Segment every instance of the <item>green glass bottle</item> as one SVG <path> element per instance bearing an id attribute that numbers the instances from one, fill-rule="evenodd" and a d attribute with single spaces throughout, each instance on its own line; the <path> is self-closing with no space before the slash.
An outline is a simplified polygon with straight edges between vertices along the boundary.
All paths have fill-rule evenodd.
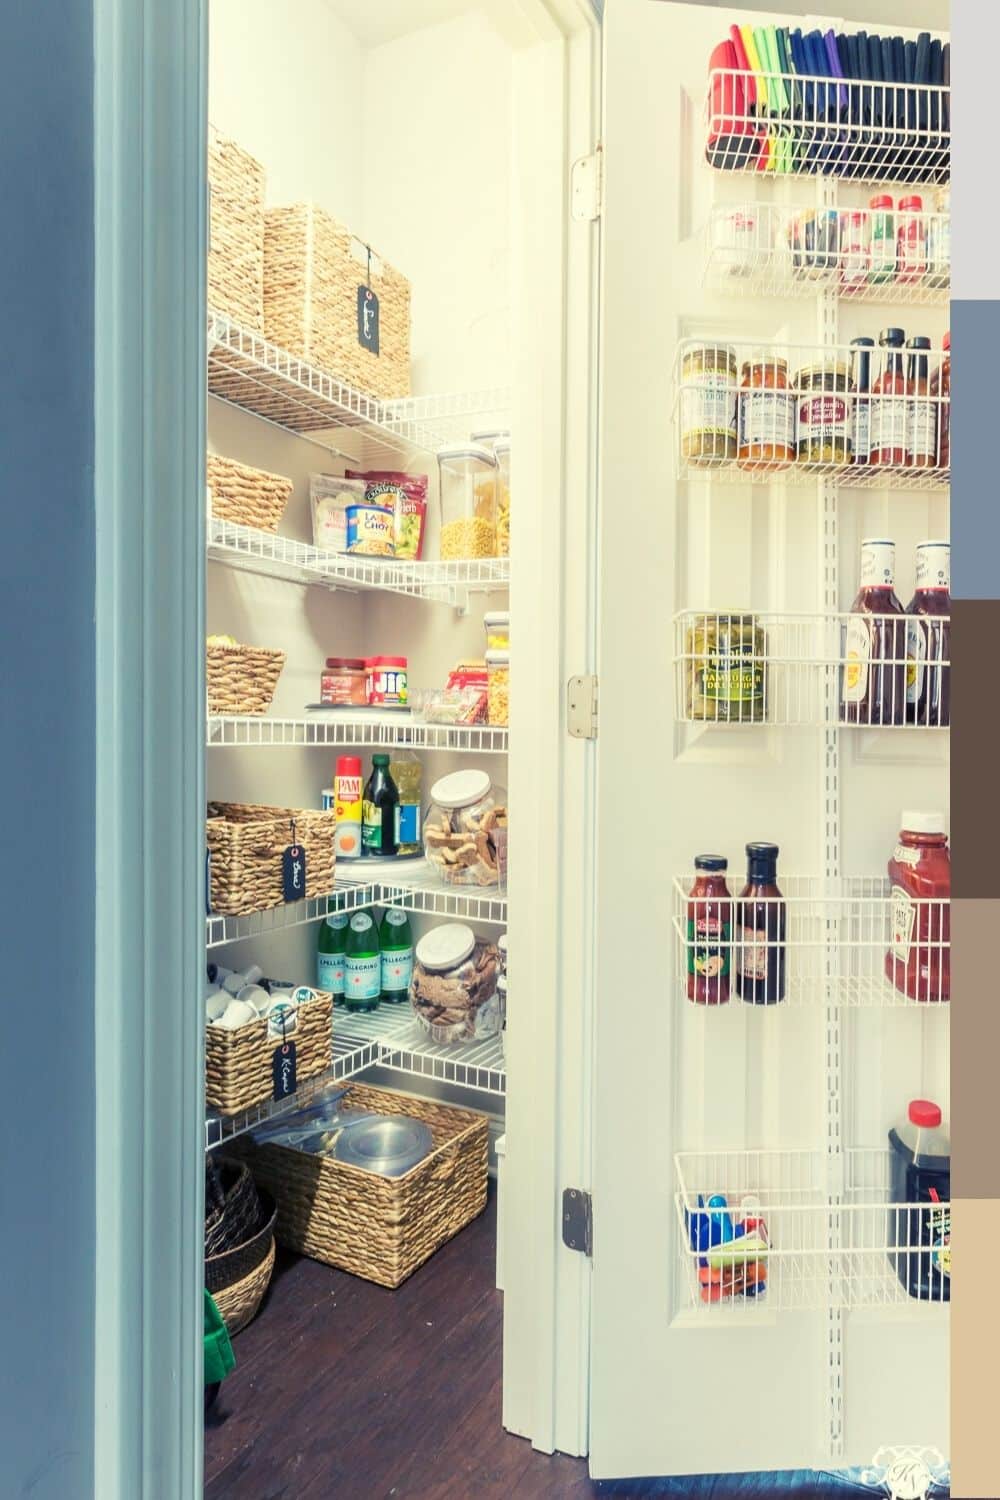
<path id="1" fill-rule="evenodd" d="M 390 758 L 388 754 L 378 753 L 372 756 L 372 771 L 364 791 L 363 805 L 362 854 L 370 857 L 394 857 L 398 854 L 399 840 L 399 793 L 389 771 Z"/>
<path id="2" fill-rule="evenodd" d="M 345 979 L 344 1002 L 348 1009 L 354 1011 L 372 1011 L 378 1007 L 381 993 L 381 960 L 378 928 L 373 916 L 367 911 L 358 911 L 351 916 L 347 934 L 345 953 Z"/>
<path id="3" fill-rule="evenodd" d="M 398 908 L 390 908 L 384 915 L 380 933 L 381 959 L 381 984 L 382 998 L 389 1003 L 401 1003 L 408 998 L 414 963 L 414 949 L 411 928 L 406 912 Z"/>
<path id="4" fill-rule="evenodd" d="M 317 989 L 333 995 L 335 1004 L 343 1001 L 345 986 L 345 954 L 349 915 L 341 913 L 329 915 L 319 926 L 317 945 Z"/>

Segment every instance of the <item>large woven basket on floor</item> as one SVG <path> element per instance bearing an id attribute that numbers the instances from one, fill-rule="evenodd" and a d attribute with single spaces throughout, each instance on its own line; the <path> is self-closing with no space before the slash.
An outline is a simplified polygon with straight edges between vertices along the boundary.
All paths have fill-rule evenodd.
<path id="1" fill-rule="evenodd" d="M 254 158 L 231 140 L 209 126 L 208 173 L 210 188 L 210 247 L 207 262 L 207 290 L 209 307 L 257 333 L 263 329 L 264 169 Z"/>
<path id="2" fill-rule="evenodd" d="M 258 1199 L 258 1224 L 243 1242 L 219 1254 L 211 1255 L 206 1252 L 204 1263 L 204 1280 L 206 1288 L 214 1296 L 247 1277 L 265 1260 L 273 1244 L 276 1215 L 276 1205 L 268 1193 L 262 1192 Z"/>
<path id="3" fill-rule="evenodd" d="M 402 1177 L 384 1177 L 328 1158 L 272 1144 L 256 1147 L 249 1137 L 236 1140 L 231 1148 L 249 1163 L 255 1179 L 271 1193 L 278 1205 L 276 1238 L 291 1249 L 389 1288 L 396 1287 L 485 1208 L 487 1193 L 488 1120 L 479 1113 L 357 1083 L 349 1088 L 344 1107 L 411 1116 L 425 1122 L 432 1131 L 434 1151 Z"/>
<path id="4" fill-rule="evenodd" d="M 264 261 L 264 330 L 268 340 L 360 390 L 386 400 L 410 394 L 410 282 L 376 254 L 358 259 L 352 248 L 359 246 L 349 230 L 314 205 L 304 204 L 265 210 Z M 358 286 L 368 286 L 379 298 L 379 354 L 369 351 L 358 340 Z"/>
<path id="5" fill-rule="evenodd" d="M 241 1280 L 213 1294 L 216 1305 L 226 1325 L 228 1333 L 233 1336 L 247 1326 L 256 1314 L 266 1292 L 272 1276 L 275 1258 L 275 1244 L 272 1236 L 265 1257 L 256 1268 Z"/>
<path id="6" fill-rule="evenodd" d="M 294 843 L 305 848 L 305 898 L 327 895 L 333 892 L 335 859 L 333 843 L 336 824 L 336 812 L 248 804 L 212 803 L 208 807 L 207 840 L 211 858 L 211 910 L 220 915 L 243 915 L 284 905 L 283 852 Z"/>
<path id="7" fill-rule="evenodd" d="M 206 649 L 206 680 L 209 714 L 265 714 L 270 706 L 286 658 L 284 652 L 261 647 L 208 645 Z"/>
<path id="8" fill-rule="evenodd" d="M 206 1101 L 209 1107 L 225 1115 L 235 1115 L 273 1096 L 274 1084 L 272 1065 L 275 1048 L 281 1044 L 268 1034 L 267 1018 L 261 1018 L 235 1030 L 215 1025 L 206 1026 Z M 297 1009 L 295 1030 L 289 1036 L 295 1043 L 296 1078 L 299 1083 L 324 1071 L 330 1066 L 332 1051 L 332 996 L 317 991 L 317 997 Z"/>
<path id="9" fill-rule="evenodd" d="M 292 493 L 293 483 L 290 479 L 251 467 L 220 455 L 209 455 L 207 459 L 207 481 L 211 491 L 211 512 L 214 517 L 275 533 Z"/>

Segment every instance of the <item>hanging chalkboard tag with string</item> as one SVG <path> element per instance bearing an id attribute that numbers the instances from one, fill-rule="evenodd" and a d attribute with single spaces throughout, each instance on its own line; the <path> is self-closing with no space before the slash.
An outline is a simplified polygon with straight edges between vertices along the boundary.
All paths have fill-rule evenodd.
<path id="1" fill-rule="evenodd" d="M 294 1094 L 296 1090 L 296 1043 L 284 1036 L 285 1028 L 282 1023 L 283 1039 L 275 1049 L 272 1056 L 273 1099 L 279 1100 Z"/>
<path id="2" fill-rule="evenodd" d="M 374 355 L 379 355 L 379 299 L 369 284 L 360 284 L 357 290 L 357 333 L 359 344 Z M 364 246 L 367 256 L 367 283 L 371 283 L 371 247 Z"/>
<path id="3" fill-rule="evenodd" d="M 282 863 L 283 893 L 285 902 L 293 902 L 303 899 L 306 894 L 306 856 L 304 848 L 295 841 L 295 824 L 292 820 L 291 827 L 293 843 L 283 850 Z"/>

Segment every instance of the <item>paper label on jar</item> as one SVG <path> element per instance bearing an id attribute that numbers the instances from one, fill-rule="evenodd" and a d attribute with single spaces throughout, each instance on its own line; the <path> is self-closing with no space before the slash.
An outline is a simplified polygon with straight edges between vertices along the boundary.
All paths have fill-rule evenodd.
<path id="1" fill-rule="evenodd" d="M 875 396 L 872 401 L 872 425 L 871 446 L 873 451 L 888 450 L 899 450 L 905 452 L 907 435 L 907 422 L 906 401 L 903 395 L 884 397 Z"/>
<path id="2" fill-rule="evenodd" d="M 843 703 L 861 703 L 867 694 L 871 653 L 871 631 L 868 621 L 862 616 L 853 616 L 847 625 L 845 648 L 845 662 L 843 674 L 842 699 Z"/>
<path id="3" fill-rule="evenodd" d="M 681 420 L 682 434 L 693 431 L 735 437 L 737 428 L 736 407 L 736 387 L 731 377 L 722 371 L 707 371 L 684 381 L 681 391 Z"/>
<path id="4" fill-rule="evenodd" d="M 921 850 L 897 844 L 894 851 L 893 858 L 895 862 L 911 866 L 916 867 L 920 860 L 921 856 Z"/>
<path id="5" fill-rule="evenodd" d="M 706 700 L 731 703 L 750 703 L 762 701 L 764 673 L 763 663 L 752 658 L 735 658 L 727 656 L 712 660 L 699 672 L 701 694 Z"/>
<path id="6" fill-rule="evenodd" d="M 852 450 L 855 462 L 862 461 L 869 459 L 871 449 L 871 401 L 860 399 L 855 402 L 854 410 Z"/>
<path id="7" fill-rule="evenodd" d="M 916 915 L 915 904 L 909 894 L 901 886 L 893 885 L 891 893 L 891 950 L 894 957 L 905 964 L 909 957 Z"/>
<path id="8" fill-rule="evenodd" d="M 833 393 L 810 395 L 800 401 L 798 412 L 798 426 L 799 442 L 806 444 L 837 444 L 843 449 L 846 443 L 850 403 L 844 396 Z"/>
<path id="9" fill-rule="evenodd" d="M 748 979 L 763 980 L 768 977 L 768 946 L 766 933 L 745 926 L 741 929 L 738 953 L 738 964 L 739 972 Z"/>
<path id="10" fill-rule="evenodd" d="M 926 634 L 920 621 L 910 618 L 907 622 L 906 633 L 906 702 L 914 705 L 919 701 L 923 687 L 926 664 Z"/>
<path id="11" fill-rule="evenodd" d="M 937 450 L 937 415 L 935 403 L 923 400 L 915 400 L 907 404 L 907 426 L 906 449 L 908 458 L 934 458 Z"/>
<path id="12" fill-rule="evenodd" d="M 789 449 L 794 447 L 794 399 L 791 393 L 773 390 L 742 390 L 739 397 L 739 447 L 757 448 L 765 445 Z"/>

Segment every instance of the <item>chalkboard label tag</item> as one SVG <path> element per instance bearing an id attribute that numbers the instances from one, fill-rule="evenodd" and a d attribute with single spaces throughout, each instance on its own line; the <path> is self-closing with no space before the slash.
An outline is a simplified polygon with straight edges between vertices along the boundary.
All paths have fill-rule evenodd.
<path id="1" fill-rule="evenodd" d="M 275 1100 L 285 1099 L 296 1092 L 296 1042 L 286 1041 L 275 1049 L 272 1059 L 273 1095 Z"/>
<path id="2" fill-rule="evenodd" d="M 303 899 L 306 894 L 306 857 L 304 847 L 294 843 L 283 851 L 283 889 L 285 902 L 293 902 Z"/>
<path id="3" fill-rule="evenodd" d="M 359 285 L 357 291 L 357 331 L 358 341 L 363 348 L 376 355 L 380 354 L 379 339 L 379 300 L 377 294 L 370 288 L 364 285 Z"/>

